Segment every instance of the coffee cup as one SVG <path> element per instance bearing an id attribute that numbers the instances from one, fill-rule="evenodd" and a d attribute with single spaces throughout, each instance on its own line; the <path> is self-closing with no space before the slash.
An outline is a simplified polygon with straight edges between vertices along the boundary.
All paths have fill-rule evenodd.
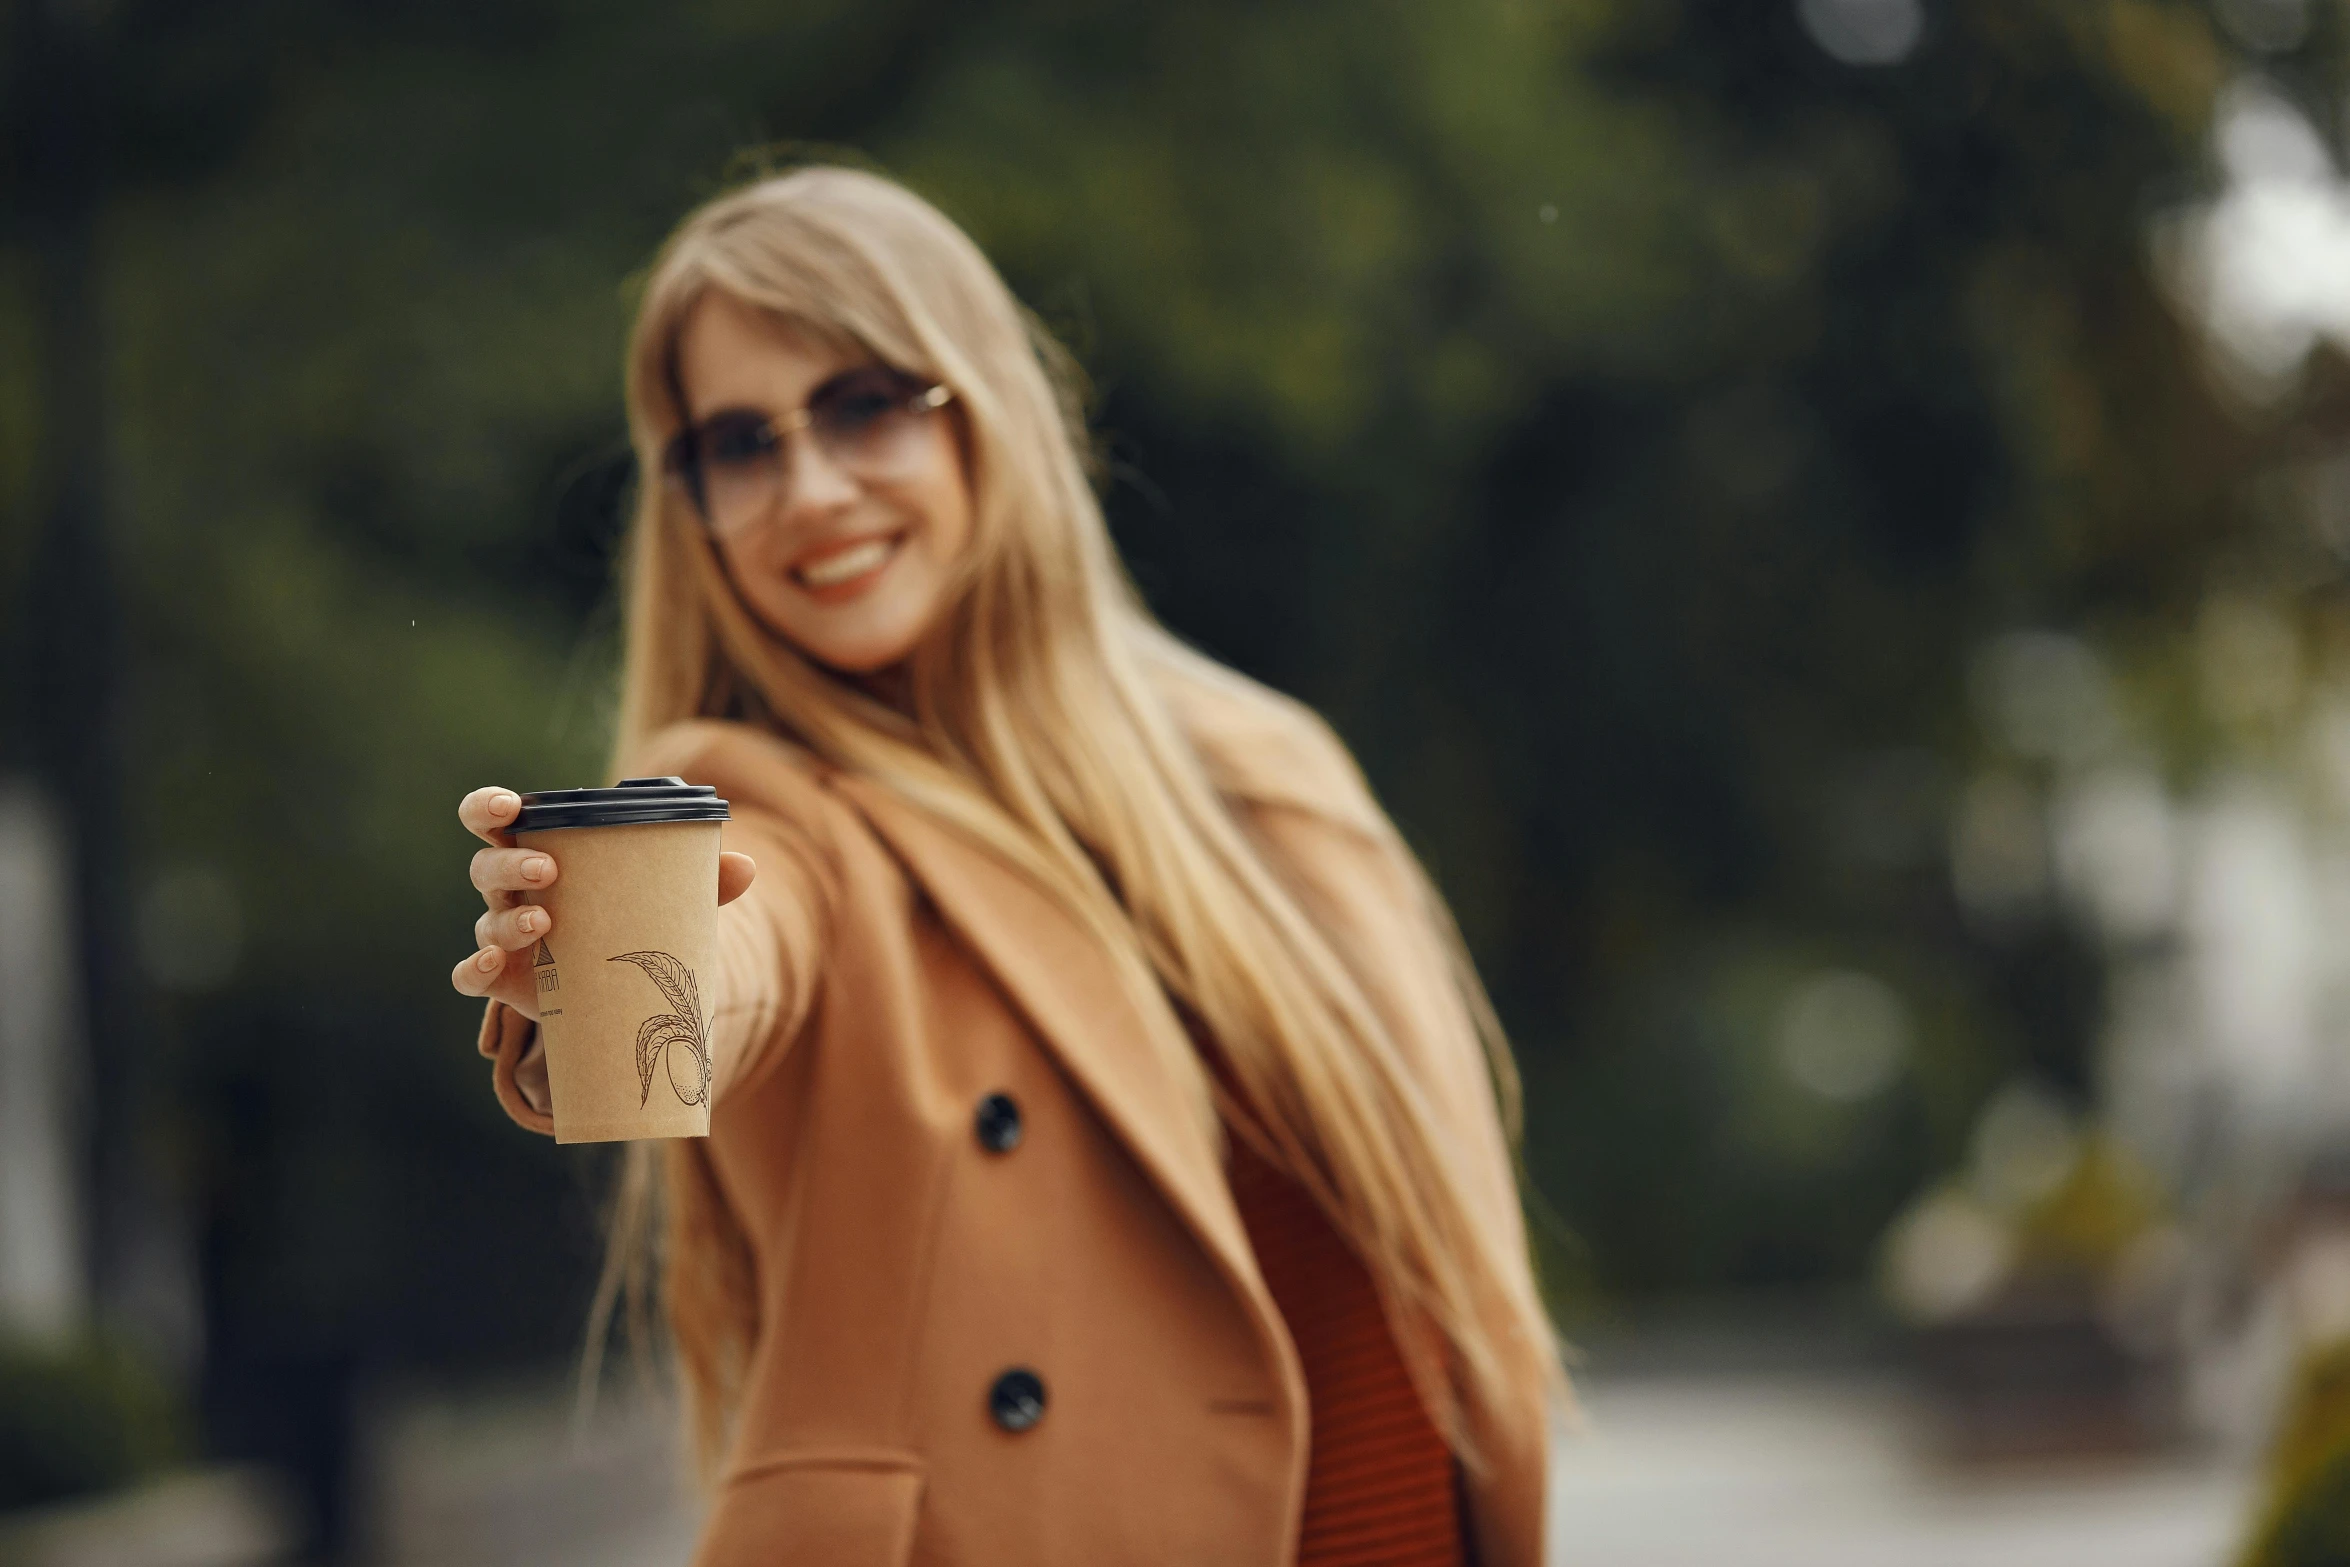
<path id="1" fill-rule="evenodd" d="M 545 849 L 559 866 L 556 883 L 523 898 L 550 911 L 553 929 L 527 955 L 536 985 L 556 1140 L 562 1143 L 705 1136 L 709 1128 L 712 1069 L 706 982 L 715 948 L 720 825 L 730 813 L 713 789 L 662 777 L 624 779 L 614 788 L 526 792 L 513 832 L 518 846 Z"/>

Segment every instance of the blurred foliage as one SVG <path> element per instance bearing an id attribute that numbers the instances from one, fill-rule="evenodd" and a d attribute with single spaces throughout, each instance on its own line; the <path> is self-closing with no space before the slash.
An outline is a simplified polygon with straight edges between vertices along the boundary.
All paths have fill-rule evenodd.
<path id="1" fill-rule="evenodd" d="M 2061 1181 L 2021 1215 L 2018 1225 L 2018 1271 L 2093 1282 L 2107 1278 L 2130 1250 L 2166 1216 L 2157 1185 L 2122 1146 L 2105 1134 L 2090 1134 Z"/>
<path id="2" fill-rule="evenodd" d="M 145 1475 L 184 1452 L 187 1438 L 183 1413 L 171 1388 L 155 1367 L 119 1343 L 90 1338 L 61 1347 L 14 1341 L 0 1343 L 0 1510 L 32 1506 L 117 1486 Z"/>
<path id="3" fill-rule="evenodd" d="M 2301 1369 L 2285 1427 L 2268 1464 L 2270 1497 L 2253 1544 L 2243 1558 L 2244 1567 L 2328 1567 L 2350 1559 L 2350 1342 L 2336 1342 L 2311 1355 Z"/>
<path id="4" fill-rule="evenodd" d="M 1857 1280 L 1888 1216 L 1958 1153 L 1983 1097 L 2018 1071 L 2087 1092 L 2099 959 L 2057 925 L 1983 933 L 1954 907 L 1941 834 L 1974 735 L 1962 672 L 1983 637 L 2017 625 L 2066 624 L 2155 645 L 2184 633 L 2214 562 L 2255 547 L 2239 501 L 2260 441 L 2223 406 L 2149 268 L 2148 219 L 2208 183 L 2204 135 L 2235 47 L 2183 0 L 1977 0 L 1938 8 L 1914 58 L 1864 71 L 1823 54 L 1788 4 L 1729 0 L 954 5 L 933 0 L 171 5 L 120 0 L 100 14 L 106 139 L 102 345 L 109 398 L 113 522 L 133 635 L 130 835 L 148 964 L 166 998 L 152 1128 L 196 1213 L 215 1360 L 292 1354 L 440 1364 L 561 1348 L 577 1323 L 591 1233 L 586 1166 L 503 1125 L 446 978 L 477 912 L 451 807 L 476 784 L 568 785 L 600 773 L 612 656 L 611 550 L 629 480 L 617 388 L 628 275 L 745 146 L 856 147 L 960 218 L 1096 374 L 1113 522 L 1145 592 L 1180 632 L 1331 712 L 1453 899 L 1516 1037 L 1528 1087 L 1528 1160 L 1582 1298 Z M 1823 1096 L 1785 1070 L 1788 997 L 1827 969 L 1873 975 L 1906 1008 L 1897 1071 L 1865 1097 Z M 24 591 L 44 450 L 25 265 L 0 248 L 0 589 Z M 2280 73 L 2331 83 L 2340 26 L 2329 9 Z"/>

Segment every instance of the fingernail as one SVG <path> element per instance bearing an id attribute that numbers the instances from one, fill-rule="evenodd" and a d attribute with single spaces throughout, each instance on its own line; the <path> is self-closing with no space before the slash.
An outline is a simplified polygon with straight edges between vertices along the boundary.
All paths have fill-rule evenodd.
<path id="1" fill-rule="evenodd" d="M 521 870 L 525 879 L 531 881 L 539 881 L 545 878 L 550 868 L 550 862 L 545 856 L 531 856 L 522 861 Z"/>
<path id="2" fill-rule="evenodd" d="M 519 808 L 519 797 L 510 791 L 501 791 L 494 795 L 490 804 L 494 813 L 500 815 L 512 813 Z"/>
<path id="3" fill-rule="evenodd" d="M 519 928 L 526 933 L 537 933 L 541 928 L 545 917 L 537 909 L 530 909 L 523 912 L 518 919 Z"/>
<path id="4" fill-rule="evenodd" d="M 476 957 L 475 964 L 478 969 L 486 973 L 494 970 L 498 963 L 498 954 L 495 948 L 484 948 Z"/>

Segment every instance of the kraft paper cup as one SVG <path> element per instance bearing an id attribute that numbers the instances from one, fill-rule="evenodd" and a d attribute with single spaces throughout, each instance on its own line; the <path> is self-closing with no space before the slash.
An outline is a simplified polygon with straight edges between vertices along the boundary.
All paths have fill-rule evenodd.
<path id="1" fill-rule="evenodd" d="M 548 1068 L 556 1141 L 569 1143 L 708 1135 L 712 1073 L 706 981 L 715 947 L 717 868 L 726 803 L 713 790 L 670 778 L 623 780 L 617 788 L 526 793 L 515 831 L 517 845 L 547 850 L 559 865 L 556 883 L 523 899 L 549 909 L 553 930 L 529 953 Z"/>

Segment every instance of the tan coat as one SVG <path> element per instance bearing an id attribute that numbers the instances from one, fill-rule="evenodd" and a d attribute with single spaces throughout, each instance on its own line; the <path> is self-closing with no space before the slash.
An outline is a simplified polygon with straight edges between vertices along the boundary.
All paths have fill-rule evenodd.
<path id="1" fill-rule="evenodd" d="M 721 914 L 719 970 L 710 987 L 719 1091 L 707 1153 L 754 1252 L 761 1322 L 742 1414 L 698 1564 L 1196 1564 L 1272 1567 L 1294 1559 L 1311 1425 L 1297 1356 L 1258 1270 L 1219 1164 L 1143 1035 L 1145 1024 L 1099 948 L 1041 891 L 920 809 L 752 727 L 702 720 L 663 732 L 629 770 L 711 784 L 733 804 L 724 842 L 758 860 L 755 887 Z M 1327 728 L 1304 713 L 1197 693 L 1184 716 L 1219 787 L 1362 977 L 1402 1039 L 1445 1037 L 1412 1021 L 1445 1002 L 1443 958 L 1356 768 Z M 1548 1421 L 1540 1388 L 1519 1409 L 1471 1412 L 1491 1461 L 1469 1483 L 1481 1567 L 1535 1567 L 1541 1558 Z M 1516 1207 L 1509 1162 L 1482 1062 L 1421 1049 L 1428 1085 L 1496 1202 Z M 552 1130 L 515 1086 L 534 1025 L 493 1002 L 482 1036 L 502 1102 L 525 1127 Z M 1046 1391 L 1042 1419 L 1016 1432 L 992 1416 L 991 1390 L 1013 1368 L 1033 1370 Z M 980 1102 L 1000 1093 L 1018 1107 L 1018 1144 L 997 1152 L 977 1130 Z"/>

